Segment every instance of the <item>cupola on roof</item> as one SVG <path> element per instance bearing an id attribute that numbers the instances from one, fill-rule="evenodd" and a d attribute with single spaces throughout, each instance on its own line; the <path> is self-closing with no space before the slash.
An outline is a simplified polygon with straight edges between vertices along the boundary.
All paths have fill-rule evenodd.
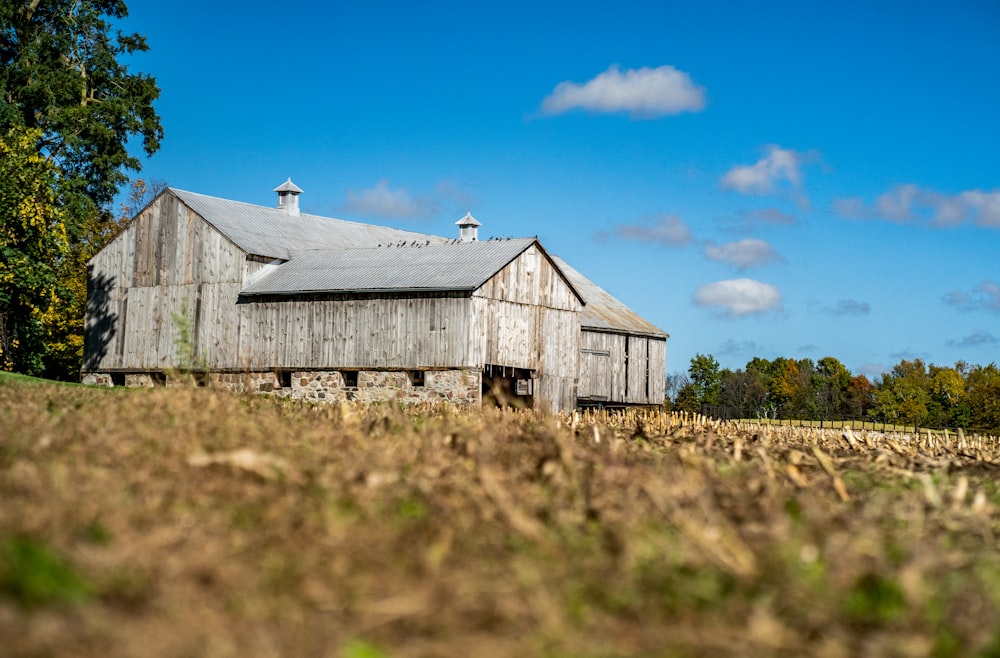
<path id="1" fill-rule="evenodd" d="M 478 227 L 483 225 L 470 214 L 468 211 L 465 216 L 455 223 L 460 229 L 459 239 L 462 241 L 478 241 Z"/>
<path id="2" fill-rule="evenodd" d="M 298 201 L 298 196 L 304 191 L 294 184 L 289 177 L 285 182 L 274 189 L 278 194 L 278 209 L 284 209 L 289 216 L 296 217 L 300 216 L 300 211 Z"/>

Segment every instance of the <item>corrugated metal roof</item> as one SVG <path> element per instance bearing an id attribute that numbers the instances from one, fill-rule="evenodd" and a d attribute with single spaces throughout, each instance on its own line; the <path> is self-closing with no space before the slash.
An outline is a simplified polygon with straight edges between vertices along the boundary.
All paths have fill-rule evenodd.
<path id="1" fill-rule="evenodd" d="M 533 238 L 468 242 L 451 241 L 446 244 L 426 245 L 423 241 L 415 245 L 368 248 L 312 250 L 293 252 L 290 260 L 245 288 L 241 295 L 278 295 L 325 292 L 444 291 L 472 291 L 483 285 L 488 279 L 537 241 Z"/>
<path id="2" fill-rule="evenodd" d="M 171 188 L 171 192 L 242 249 L 250 254 L 288 260 L 292 251 L 323 248 L 375 247 L 379 244 L 420 241 L 441 244 L 448 242 L 447 238 L 396 229 L 305 214 L 294 217 L 287 214 L 284 210 L 218 198 Z"/>
<path id="3" fill-rule="evenodd" d="M 667 338 L 668 334 L 641 317 L 606 291 L 585 277 L 560 258 L 553 256 L 553 259 L 575 288 L 580 292 L 586 303 L 581 312 L 581 328 L 644 335 Z"/>
<path id="4" fill-rule="evenodd" d="M 292 217 L 283 209 L 255 205 L 169 188 L 171 192 L 247 253 L 289 261 L 253 282 L 243 292 L 251 295 L 333 291 L 440 290 L 475 290 L 536 240 L 532 238 L 462 242 L 438 236 L 306 214 Z M 647 321 L 560 259 L 551 257 L 586 304 L 581 313 L 581 325 L 586 328 L 663 337 L 668 335 Z"/>

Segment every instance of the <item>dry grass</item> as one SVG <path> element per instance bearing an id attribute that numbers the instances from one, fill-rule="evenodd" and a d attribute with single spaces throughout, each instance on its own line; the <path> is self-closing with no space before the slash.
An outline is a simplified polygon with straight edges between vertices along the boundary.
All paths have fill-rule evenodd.
<path id="1" fill-rule="evenodd" d="M 1000 448 L 995 440 L 981 437 L 913 437 L 717 424 L 667 414 L 583 415 L 559 419 L 513 413 L 342 406 L 318 407 L 197 389 L 111 391 L 0 380 L 0 647 L 10 656 L 472 656 L 941 656 L 1000 655 L 1000 553 L 997 549 Z"/>

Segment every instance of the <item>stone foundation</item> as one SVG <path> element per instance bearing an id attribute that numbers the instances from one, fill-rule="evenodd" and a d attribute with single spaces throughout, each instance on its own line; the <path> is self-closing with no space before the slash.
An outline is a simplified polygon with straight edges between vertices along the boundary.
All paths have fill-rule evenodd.
<path id="1" fill-rule="evenodd" d="M 476 369 L 451 369 L 453 370 L 397 371 L 363 370 L 359 371 L 280 371 L 228 373 L 215 372 L 199 373 L 194 376 L 199 385 L 221 386 L 238 393 L 256 392 L 294 399 L 304 399 L 318 402 L 357 401 L 371 402 L 384 401 L 396 401 L 401 403 L 446 402 L 462 405 L 481 405 L 481 374 Z M 172 386 L 184 383 L 184 377 L 165 376 L 161 373 L 86 373 L 81 383 L 100 386 L 122 385 L 136 387 Z"/>

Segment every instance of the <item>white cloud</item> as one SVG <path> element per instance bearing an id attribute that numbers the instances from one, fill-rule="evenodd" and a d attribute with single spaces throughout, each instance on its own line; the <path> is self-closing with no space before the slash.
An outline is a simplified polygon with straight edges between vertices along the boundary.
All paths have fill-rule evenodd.
<path id="1" fill-rule="evenodd" d="M 984 191 L 976 189 L 963 191 L 953 195 L 944 194 L 912 184 L 901 184 L 893 187 L 876 197 L 870 206 L 857 197 L 834 200 L 834 211 L 841 216 L 852 219 L 879 219 L 902 223 L 923 223 L 937 227 L 948 227 L 972 224 L 989 228 L 1000 228 L 1000 190 Z"/>
<path id="2" fill-rule="evenodd" d="M 755 341 L 751 340 L 737 341 L 733 339 L 727 339 L 719 348 L 716 352 L 720 355 L 758 354 L 762 349 Z"/>
<path id="3" fill-rule="evenodd" d="M 373 186 L 360 190 L 348 189 L 345 194 L 345 202 L 336 210 L 349 214 L 394 219 L 426 219 L 441 216 L 447 217 L 452 216 L 456 219 L 476 205 L 477 200 L 453 180 L 443 179 L 436 183 L 430 191 L 420 194 L 414 194 L 404 187 L 393 188 L 387 179 L 381 179 Z"/>
<path id="4" fill-rule="evenodd" d="M 791 215 L 775 208 L 765 208 L 749 213 L 750 217 L 755 218 L 762 222 L 767 223 L 793 225 L 797 223 L 797 219 Z"/>
<path id="5" fill-rule="evenodd" d="M 391 189 L 387 180 L 383 179 L 370 188 L 358 191 L 350 188 L 347 193 L 346 209 L 359 214 L 404 218 L 416 216 L 421 210 L 420 206 L 405 188 Z"/>
<path id="6" fill-rule="evenodd" d="M 874 203 L 874 210 L 877 216 L 893 221 L 902 222 L 908 222 L 914 218 L 914 204 L 920 201 L 922 194 L 918 187 L 914 185 L 908 184 L 897 186 L 877 197 Z"/>
<path id="7" fill-rule="evenodd" d="M 739 317 L 748 315 L 781 310 L 781 292 L 776 287 L 752 279 L 742 278 L 720 281 L 700 286 L 695 292 L 693 299 L 696 305 L 710 307 L 721 307 L 729 317 Z"/>
<path id="8" fill-rule="evenodd" d="M 802 179 L 801 166 L 807 158 L 801 153 L 774 145 L 769 145 L 765 156 L 752 165 L 743 165 L 734 167 L 723 176 L 721 183 L 724 188 L 738 191 L 745 194 L 772 194 L 785 182 L 796 189 L 800 187 Z"/>
<path id="9" fill-rule="evenodd" d="M 749 209 L 744 209 L 737 212 L 734 216 L 722 218 L 720 222 L 720 227 L 729 232 L 744 233 L 752 233 L 758 226 L 778 225 L 786 225 L 791 226 L 799 223 L 795 216 L 772 207 L 773 208 Z"/>
<path id="10" fill-rule="evenodd" d="M 981 347 L 987 345 L 992 345 L 1000 343 L 1000 339 L 996 337 L 988 332 L 981 330 L 975 330 L 972 334 L 968 335 L 957 341 L 948 341 L 948 344 L 962 348 L 973 347 Z"/>
<path id="11" fill-rule="evenodd" d="M 874 380 L 881 377 L 890 371 L 891 367 L 883 364 L 868 362 L 860 366 L 857 371 L 860 374 L 864 375 L 871 380 Z"/>
<path id="12" fill-rule="evenodd" d="M 784 261 L 783 257 L 767 242 L 759 239 L 744 239 L 737 242 L 726 243 L 719 245 L 708 243 L 705 247 L 705 255 L 712 260 L 725 262 L 741 270 L 775 261 Z"/>
<path id="13" fill-rule="evenodd" d="M 691 242 L 692 236 L 690 229 L 680 218 L 672 215 L 659 217 L 657 222 L 652 225 L 632 224 L 621 225 L 617 227 L 616 232 L 619 237 L 640 242 L 653 242 L 668 246 L 682 246 Z"/>
<path id="14" fill-rule="evenodd" d="M 646 67 L 622 71 L 615 65 L 586 83 L 580 84 L 568 81 L 561 82 L 542 102 L 542 112 L 551 115 L 578 109 L 601 113 L 627 112 L 634 117 L 650 118 L 681 113 L 686 111 L 697 112 L 705 107 L 704 89 L 693 82 L 688 73 L 678 70 L 672 66 L 666 65 L 655 68 Z"/>
<path id="15" fill-rule="evenodd" d="M 833 201 L 834 212 L 840 216 L 850 219 L 863 219 L 869 216 L 870 212 L 861 198 L 857 197 L 851 197 L 849 198 L 837 199 Z"/>
<path id="16" fill-rule="evenodd" d="M 1000 285 L 987 279 L 977 286 L 970 292 L 958 290 L 952 291 L 943 296 L 943 301 L 947 304 L 953 306 L 962 311 L 968 312 L 981 310 L 985 310 L 1000 313 Z"/>
<path id="17" fill-rule="evenodd" d="M 959 196 L 967 206 L 972 219 L 977 224 L 985 227 L 1000 228 L 1000 190 L 994 190 L 990 192 L 983 192 L 979 190 L 964 191 Z"/>

